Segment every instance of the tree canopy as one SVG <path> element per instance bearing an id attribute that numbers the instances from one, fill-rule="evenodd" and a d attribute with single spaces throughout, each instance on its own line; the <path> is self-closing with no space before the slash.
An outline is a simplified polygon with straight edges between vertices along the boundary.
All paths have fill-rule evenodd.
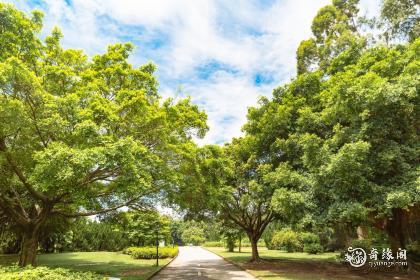
<path id="1" fill-rule="evenodd" d="M 42 42 L 38 35 L 42 25 L 42 13 L 36 12 L 29 16 L 6 4 L 0 4 L 0 38 L 0 211 L 23 235 L 23 243 L 20 265 L 34 264 L 39 233 L 48 220 L 55 216 L 63 218 L 92 215 L 116 209 L 138 201 L 143 197 L 157 192 L 176 183 L 181 176 L 176 170 L 182 158 L 179 154 L 193 145 L 192 136 L 203 137 L 207 129 L 206 115 L 187 99 L 173 100 L 161 100 L 157 90 L 158 83 L 154 75 L 155 65 L 149 63 L 136 68 L 126 61 L 134 46 L 130 43 L 110 45 L 107 52 L 90 58 L 80 50 L 64 49 L 60 44 L 61 32 L 56 28 Z"/>
<path id="2" fill-rule="evenodd" d="M 218 161 L 225 160 L 226 164 L 216 172 L 208 173 L 207 164 L 202 173 L 204 177 L 214 174 L 223 174 L 216 185 L 219 206 L 207 204 L 218 216 L 233 222 L 245 230 L 253 244 L 253 260 L 258 260 L 257 242 L 266 227 L 271 221 L 280 220 L 286 223 L 295 223 L 304 218 L 318 224 L 342 228 L 351 237 L 356 228 L 368 226 L 385 232 L 393 249 L 406 247 L 410 224 L 420 221 L 419 154 L 419 70 L 420 40 L 412 37 L 415 31 L 418 18 L 411 19 L 417 10 L 406 1 L 399 3 L 405 7 L 398 15 L 390 12 L 391 1 L 384 1 L 380 21 L 393 23 L 390 34 L 405 35 L 408 40 L 387 46 L 382 34 L 372 42 L 360 29 L 362 24 L 358 19 L 358 1 L 334 1 L 320 10 L 313 21 L 312 28 L 313 36 L 301 43 L 297 51 L 297 65 L 298 75 L 288 83 L 273 90 L 272 99 L 261 97 L 257 106 L 249 109 L 247 123 L 243 126 L 244 136 L 233 140 L 216 155 L 209 156 Z M 208 193 L 214 184 L 205 184 Z"/>

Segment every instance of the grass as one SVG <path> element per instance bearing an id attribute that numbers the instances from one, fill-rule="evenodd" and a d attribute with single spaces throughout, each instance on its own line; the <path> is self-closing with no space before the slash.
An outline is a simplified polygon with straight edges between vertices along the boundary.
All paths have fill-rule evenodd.
<path id="1" fill-rule="evenodd" d="M 141 280 L 146 279 L 156 271 L 168 263 L 171 259 L 159 259 L 159 267 L 155 266 L 156 260 L 140 260 L 132 259 L 131 257 L 120 252 L 76 252 L 72 253 L 43 254 L 38 256 L 38 266 L 59 267 L 67 268 L 76 271 L 92 271 L 107 276 L 117 277 L 126 280 Z M 14 263 L 18 260 L 16 255 L 0 255 L 0 265 L 9 265 Z"/>
<path id="2" fill-rule="evenodd" d="M 277 250 L 269 250 L 264 247 L 259 248 L 260 257 L 264 260 L 258 263 L 250 263 L 251 253 L 251 248 L 242 248 L 242 252 L 227 252 L 225 248 L 215 247 L 204 247 L 241 267 L 260 279 L 267 280 L 355 280 L 370 279 L 374 280 L 385 279 L 395 279 L 403 280 L 420 279 L 418 274 L 414 273 L 407 274 L 404 270 L 399 272 L 393 271 L 378 271 L 355 269 L 340 263 L 338 257 L 338 253 L 327 253 L 312 255 L 305 253 L 289 253 Z"/>
<path id="3" fill-rule="evenodd" d="M 303 260 L 320 261 L 324 261 L 337 262 L 338 253 L 327 253 L 312 255 L 306 253 L 298 252 L 292 253 L 288 253 L 284 251 L 274 250 L 269 250 L 265 247 L 259 247 L 258 250 L 261 257 L 265 259 L 272 260 L 274 259 L 279 260 L 298 260 L 305 261 Z M 242 252 L 240 253 L 236 251 L 234 252 L 227 252 L 225 248 L 219 247 L 205 247 L 208 249 L 236 263 L 243 263 L 248 262 L 251 256 L 251 248 L 246 247 L 241 250 Z"/>

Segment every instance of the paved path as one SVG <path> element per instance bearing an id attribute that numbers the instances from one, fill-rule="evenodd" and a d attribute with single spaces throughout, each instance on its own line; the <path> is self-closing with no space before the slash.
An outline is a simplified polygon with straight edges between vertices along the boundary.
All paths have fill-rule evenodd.
<path id="1" fill-rule="evenodd" d="M 156 275 L 152 280 L 177 280 L 175 279 L 196 280 L 213 279 L 222 280 L 255 280 L 256 278 L 246 272 L 227 262 L 217 255 L 199 247 L 191 246 L 187 246 L 185 247 L 180 247 L 178 257 Z"/>

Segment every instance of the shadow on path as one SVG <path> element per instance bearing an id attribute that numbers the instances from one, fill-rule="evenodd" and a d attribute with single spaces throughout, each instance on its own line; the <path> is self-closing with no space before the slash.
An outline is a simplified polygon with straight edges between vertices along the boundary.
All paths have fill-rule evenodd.
<path id="1" fill-rule="evenodd" d="M 206 279 L 229 280 L 253 280 L 257 279 L 245 271 L 227 262 L 217 255 L 199 247 L 187 246 L 189 247 L 180 247 L 178 257 L 170 264 L 156 275 L 152 280 L 170 280 L 181 279 L 188 280 L 193 279 L 202 280 Z"/>

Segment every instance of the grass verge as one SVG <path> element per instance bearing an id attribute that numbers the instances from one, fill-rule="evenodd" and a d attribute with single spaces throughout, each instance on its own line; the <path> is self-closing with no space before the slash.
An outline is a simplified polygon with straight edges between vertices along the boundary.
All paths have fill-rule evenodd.
<path id="1" fill-rule="evenodd" d="M 124 280 L 143 280 L 147 279 L 157 271 L 168 263 L 169 263 L 171 259 L 159 259 L 159 267 L 155 266 L 156 261 L 152 259 L 153 260 L 132 259 L 131 256 L 123 254 L 119 252 L 73 252 L 71 253 L 43 254 L 38 256 L 38 266 L 57 267 L 61 267 L 77 271 L 91 271 L 102 275 L 120 278 Z M 18 260 L 16 255 L 0 255 L 0 265 L 9 265 L 14 263 Z"/>
<path id="2" fill-rule="evenodd" d="M 364 279 L 381 280 L 385 279 L 402 280 L 411 280 L 420 279 L 419 274 L 414 272 L 407 273 L 406 271 L 384 271 L 364 269 L 355 269 L 340 263 L 337 258 L 338 253 L 327 253 L 312 255 L 305 253 L 288 253 L 283 251 L 273 250 L 268 250 L 265 248 L 259 248 L 260 257 L 264 260 L 258 263 L 250 263 L 251 253 L 251 248 L 243 248 L 241 253 L 237 252 L 227 252 L 225 248 L 215 247 L 203 247 L 213 252 L 246 270 L 258 278 L 264 280 L 360 280 Z"/>

